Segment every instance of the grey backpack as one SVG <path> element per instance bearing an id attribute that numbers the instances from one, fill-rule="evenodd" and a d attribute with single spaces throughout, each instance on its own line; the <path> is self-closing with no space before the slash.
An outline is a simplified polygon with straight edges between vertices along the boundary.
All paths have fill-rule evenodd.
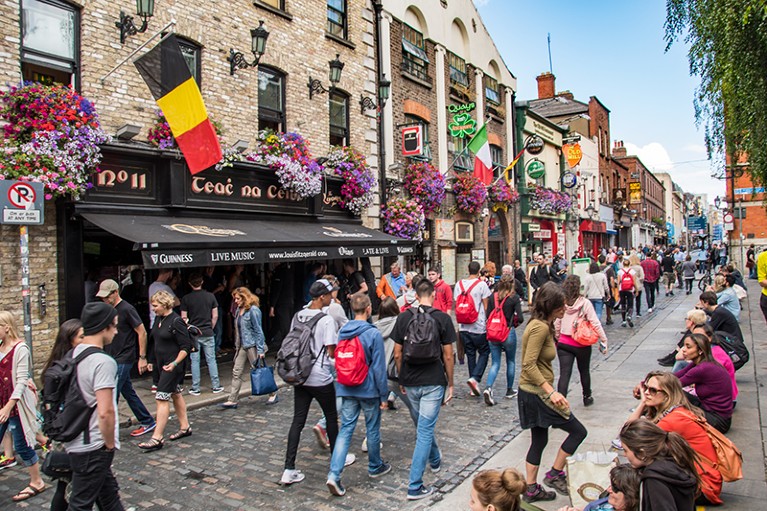
<path id="1" fill-rule="evenodd" d="M 299 320 L 297 314 L 294 318 L 294 326 L 283 340 L 280 348 L 277 354 L 276 367 L 279 376 L 288 384 L 295 386 L 304 384 L 310 375 L 318 356 L 312 353 L 312 347 L 314 339 L 314 329 L 319 320 L 327 315 L 323 313 L 319 313 L 307 321 L 303 322 Z"/>

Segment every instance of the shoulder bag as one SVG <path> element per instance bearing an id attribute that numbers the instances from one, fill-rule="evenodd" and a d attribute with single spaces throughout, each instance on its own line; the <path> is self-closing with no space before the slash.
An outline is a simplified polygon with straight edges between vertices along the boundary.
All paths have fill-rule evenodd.
<path id="1" fill-rule="evenodd" d="M 583 346 L 590 346 L 594 344 L 599 340 L 600 336 L 597 330 L 585 316 L 582 306 L 576 319 L 573 324 L 573 332 L 572 336 L 575 341 Z"/>
<path id="2" fill-rule="evenodd" d="M 278 389 L 275 381 L 273 372 L 274 368 L 267 365 L 265 360 L 260 356 L 256 361 L 255 366 L 251 368 L 251 394 L 255 396 L 270 394 L 275 393 Z"/>

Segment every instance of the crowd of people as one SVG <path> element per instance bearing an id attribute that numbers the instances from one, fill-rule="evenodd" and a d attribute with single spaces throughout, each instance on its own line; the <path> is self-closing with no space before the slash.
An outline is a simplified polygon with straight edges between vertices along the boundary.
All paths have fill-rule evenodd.
<path id="1" fill-rule="evenodd" d="M 506 358 L 505 399 L 517 399 L 521 427 L 532 432 L 524 475 L 512 469 L 483 472 L 474 478 L 470 509 L 519 509 L 519 503 L 550 500 L 568 493 L 565 463 L 587 437 L 587 429 L 573 413 L 568 400 L 573 366 L 577 363 L 584 406 L 594 406 L 589 370 L 593 346 L 606 355 L 609 345 L 602 318 L 620 310 L 623 327 L 633 327 L 644 294 L 647 313 L 653 313 L 662 278 L 669 296 L 688 279 L 690 257 L 682 247 L 641 247 L 631 250 L 607 249 L 590 263 L 584 277 L 569 272 L 563 257 L 549 263 L 546 255 L 535 254 L 526 271 L 518 261 L 502 267 L 498 277 L 494 264 L 469 263 L 466 274 L 451 289 L 435 266 L 425 273 L 403 272 L 395 261 L 377 283 L 358 271 L 353 261 L 344 261 L 341 279 L 314 265 L 305 281 L 306 305 L 290 319 L 276 361 L 278 372 L 293 389 L 294 408 L 280 484 L 288 486 L 305 480 L 297 459 L 299 440 L 315 399 L 324 414 L 312 427 L 320 447 L 330 452 L 326 486 L 333 496 L 345 496 L 342 472 L 357 459 L 348 449 L 361 411 L 365 415 L 368 476 L 376 479 L 392 471 L 381 452 L 381 412 L 400 400 L 409 410 L 415 433 L 406 499 L 421 500 L 435 491 L 424 479 L 427 465 L 433 474 L 441 471 L 443 456 L 435 430 L 441 409 L 454 397 L 455 362 L 466 360 L 468 393 L 492 407 L 497 403 L 493 388 Z M 200 353 L 206 357 L 212 393 L 223 392 L 216 364 L 215 337 L 221 303 L 203 287 L 204 275 L 193 273 L 188 280 L 191 291 L 180 300 L 160 278 L 147 288 L 151 327 L 149 334 L 136 308 L 122 298 L 118 282 L 105 278 L 94 293 L 100 301 L 85 304 L 80 319 L 63 322 L 42 378 L 61 360 L 74 362 L 79 390 L 92 413 L 83 433 L 62 443 L 71 467 L 52 502 L 51 509 L 90 509 L 97 501 L 102 509 L 123 509 L 110 463 L 120 446 L 116 400 L 124 396 L 139 425 L 130 436 L 152 435 L 136 446 L 148 452 L 164 448 L 172 400 L 179 429 L 166 437 L 173 442 L 193 435 L 182 391 L 187 358 L 191 359 L 191 396 L 201 393 Z M 744 340 L 739 325 L 738 269 L 722 260 L 715 280 L 685 319 L 686 330 L 673 353 L 658 362 L 673 367 L 673 372 L 652 371 L 633 391 L 639 403 L 614 442 L 630 462 L 612 470 L 610 494 L 587 509 L 655 509 L 652 499 L 664 500 L 668 509 L 692 510 L 693 502 L 719 504 L 723 477 L 716 471 L 716 454 L 705 430 L 707 424 L 726 434 L 731 426 L 737 393 L 732 343 Z M 0 469 L 15 465 L 14 449 L 30 472 L 30 482 L 12 500 L 23 501 L 46 490 L 34 445 L 51 446 L 39 429 L 37 392 L 31 379 L 31 358 L 9 313 L 0 311 L 0 436 L 10 432 Z M 230 393 L 222 408 L 236 410 L 243 378 L 268 352 L 259 297 L 243 285 L 231 289 L 235 351 Z M 139 373 L 152 372 L 157 412 L 153 418 L 131 385 L 130 370 L 135 366 Z M 568 433 L 540 485 L 539 471 L 551 427 Z M 767 297 L 767 256 L 761 255 L 754 264 Z M 517 329 L 523 326 L 520 368 L 517 372 Z M 280 392 L 271 392 L 266 404 L 278 403 Z M 530 319 L 525 324 L 522 303 L 529 303 Z M 553 359 L 559 359 L 559 376 L 554 373 Z M 300 346 L 294 357 L 287 346 Z"/>

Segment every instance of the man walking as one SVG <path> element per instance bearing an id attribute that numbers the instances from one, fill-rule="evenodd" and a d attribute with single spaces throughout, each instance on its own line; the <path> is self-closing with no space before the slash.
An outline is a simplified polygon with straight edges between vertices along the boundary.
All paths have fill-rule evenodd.
<path id="1" fill-rule="evenodd" d="M 391 471 L 391 465 L 383 461 L 380 454 L 380 434 L 381 410 L 387 409 L 387 398 L 389 393 L 386 369 L 387 362 L 383 338 L 377 328 L 368 322 L 372 312 L 371 300 L 366 293 L 359 292 L 351 295 L 350 302 L 354 317 L 339 331 L 339 344 L 336 353 L 336 368 L 338 375 L 336 393 L 341 399 L 340 415 L 341 425 L 332 455 L 327 485 L 331 495 L 342 496 L 347 492 L 341 482 L 341 476 L 360 411 L 364 411 L 368 452 L 368 475 L 372 478 L 380 477 Z M 366 368 L 367 372 L 362 382 L 358 384 L 353 370 L 357 368 Z M 361 349 L 355 353 L 355 347 Z"/>
<path id="2" fill-rule="evenodd" d="M 424 498 L 434 493 L 434 487 L 426 487 L 423 483 L 423 474 L 428 461 L 432 473 L 441 469 L 441 454 L 434 437 L 434 431 L 441 406 L 449 403 L 453 395 L 453 346 L 456 336 L 451 318 L 446 314 L 433 308 L 434 294 L 434 286 L 428 279 L 421 279 L 416 288 L 419 305 L 399 315 L 391 335 L 395 343 L 393 353 L 399 376 L 399 383 L 403 391 L 408 397 L 418 417 L 416 431 L 416 439 L 410 471 L 407 498 L 412 501 Z M 426 340 L 432 349 L 436 343 L 441 347 L 441 354 L 430 361 L 416 355 L 415 344 L 422 346 Z M 424 322 L 428 322 L 432 326 L 429 330 L 434 336 L 430 339 L 424 339 L 414 334 Z"/>
<path id="3" fill-rule="evenodd" d="M 401 272 L 401 269 L 398 262 L 394 262 L 390 267 L 391 272 L 382 276 L 376 289 L 376 293 L 380 300 L 382 300 L 388 296 L 396 300 L 407 289 L 405 277 Z"/>
<path id="4" fill-rule="evenodd" d="M 655 306 L 655 298 L 658 287 L 658 283 L 660 276 L 660 265 L 657 260 L 655 253 L 653 251 L 650 256 L 646 258 L 640 263 L 644 273 L 644 286 L 646 301 L 648 309 L 648 313 L 652 313 Z"/>
<path id="5" fill-rule="evenodd" d="M 436 268 L 429 268 L 427 275 L 428 279 L 434 284 L 435 292 L 435 296 L 434 307 L 446 313 L 453 308 L 453 297 L 451 288 L 442 278 L 441 272 Z"/>
<path id="6" fill-rule="evenodd" d="M 619 288 L 620 304 L 622 316 L 622 321 L 621 326 L 626 328 L 627 322 L 630 327 L 634 327 L 632 317 L 634 306 L 634 298 L 639 289 L 638 284 L 638 278 L 633 269 L 631 269 L 629 258 L 625 258 L 623 262 L 623 267 L 618 273 L 617 277 Z"/>
<path id="7" fill-rule="evenodd" d="M 538 260 L 538 264 L 536 268 L 532 270 L 530 281 L 531 286 L 533 289 L 533 297 L 537 289 L 547 282 L 551 281 L 558 283 L 559 281 L 556 270 L 554 270 L 552 266 L 548 264 L 544 254 L 539 254 L 537 260 Z"/>
<path id="8" fill-rule="evenodd" d="M 131 436 L 136 437 L 154 430 L 156 426 L 155 420 L 149 412 L 133 388 L 130 375 L 132 367 L 136 364 L 138 347 L 138 369 L 140 374 L 147 370 L 147 333 L 144 325 L 136 309 L 129 303 L 120 297 L 118 283 L 111 279 L 106 279 L 101 283 L 96 296 L 116 310 L 118 320 L 116 333 L 113 339 L 103 350 L 117 362 L 117 383 L 115 388 L 116 402 L 121 394 L 126 400 L 140 427 L 131 431 Z"/>
<path id="9" fill-rule="evenodd" d="M 670 250 L 667 250 L 660 263 L 663 273 L 665 288 L 665 297 L 674 296 L 673 290 L 676 278 L 675 273 L 675 261 Z"/>
<path id="10" fill-rule="evenodd" d="M 211 381 L 211 389 L 213 394 L 221 393 L 224 389 L 220 384 L 216 358 L 215 339 L 214 332 L 218 319 L 218 302 L 213 294 L 202 289 L 203 276 L 193 272 L 188 281 L 192 291 L 184 296 L 181 301 L 181 317 L 187 322 L 199 328 L 201 333 L 197 340 L 199 350 L 190 354 L 192 375 L 192 384 L 189 394 L 196 396 L 200 395 L 200 383 L 201 379 L 200 366 L 200 351 L 204 354 Z"/>
<path id="11" fill-rule="evenodd" d="M 461 280 L 454 287 L 454 297 L 456 304 L 456 319 L 459 324 L 460 336 L 468 362 L 469 376 L 467 383 L 473 396 L 480 396 L 479 384 L 486 368 L 490 352 L 486 334 L 486 311 L 489 298 L 492 294 L 486 283 L 479 278 L 480 266 L 477 261 L 471 261 L 468 266 L 469 277 Z"/>
<path id="12" fill-rule="evenodd" d="M 119 488 L 111 467 L 115 452 L 120 448 L 116 400 L 117 364 L 114 359 L 102 351 L 90 354 L 81 360 L 76 369 L 77 382 L 83 399 L 89 407 L 94 408 L 85 433 L 64 444 L 69 459 L 72 472 L 69 505 L 69 511 L 90 511 L 97 500 L 102 511 L 124 511 L 119 495 Z M 110 344 L 117 333 L 118 312 L 108 303 L 92 302 L 85 305 L 81 314 L 84 336 L 82 343 L 75 347 L 73 354 L 75 358 L 89 348 L 103 349 Z"/>

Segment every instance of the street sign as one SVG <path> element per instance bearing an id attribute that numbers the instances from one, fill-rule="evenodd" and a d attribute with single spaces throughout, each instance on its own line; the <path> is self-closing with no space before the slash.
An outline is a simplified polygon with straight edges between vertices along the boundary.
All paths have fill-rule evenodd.
<path id="1" fill-rule="evenodd" d="M 0 219 L 0 224 L 23 225 L 42 225 L 44 221 L 44 185 L 40 183 L 22 181 L 0 180 L 0 208 L 2 212 Z"/>
<path id="2" fill-rule="evenodd" d="M 734 221 L 734 217 L 732 213 L 725 213 L 723 216 L 723 222 L 726 223 L 733 223 Z"/>
<path id="3" fill-rule="evenodd" d="M 564 173 L 561 179 L 562 186 L 569 189 L 574 187 L 577 183 L 577 176 L 573 173 L 568 171 Z"/>
<path id="4" fill-rule="evenodd" d="M 707 225 L 707 220 L 705 216 L 692 216 L 688 218 L 688 229 L 692 232 L 705 232 Z"/>
<path id="5" fill-rule="evenodd" d="M 581 162 L 583 154 L 579 143 L 575 143 L 573 144 L 565 144 L 562 148 L 570 168 L 573 168 Z"/>
<path id="6" fill-rule="evenodd" d="M 543 162 L 537 159 L 532 159 L 526 166 L 526 171 L 528 175 L 531 179 L 538 179 L 542 177 L 545 173 L 545 166 Z"/>

